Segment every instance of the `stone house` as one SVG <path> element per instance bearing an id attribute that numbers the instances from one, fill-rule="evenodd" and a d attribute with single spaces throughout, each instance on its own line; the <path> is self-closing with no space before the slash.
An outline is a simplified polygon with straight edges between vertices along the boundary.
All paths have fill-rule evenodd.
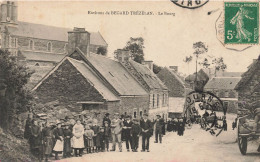
<path id="1" fill-rule="evenodd" d="M 168 89 L 157 76 L 153 73 L 152 68 L 153 70 L 153 62 L 151 61 L 143 61 L 142 64 L 136 62 L 132 60 L 130 56 L 131 56 L 129 51 L 121 50 L 119 50 L 118 59 L 118 60 L 128 71 L 142 86 L 148 93 L 149 95 L 149 113 L 151 118 L 155 118 L 157 114 L 161 115 L 162 117 L 166 119 L 168 114 L 168 106 L 169 100 Z M 145 111 L 143 111 L 139 113 L 145 113 Z"/>
<path id="2" fill-rule="evenodd" d="M 68 31 L 71 31 L 72 29 L 51 26 L 40 24 L 34 24 L 34 23 L 18 21 L 18 13 L 17 11 L 18 7 L 17 1 L 4 1 L 1 3 L 0 18 L 1 21 L 0 26 L 1 30 L 0 43 L 0 47 L 3 49 L 8 49 L 11 53 L 13 55 L 18 57 L 18 60 L 26 64 L 30 69 L 35 71 L 35 74 L 33 74 L 31 82 L 33 86 L 59 62 L 65 57 L 68 52 Z M 97 53 L 97 49 L 100 47 L 107 48 L 108 45 L 99 32 L 90 32 L 90 46 L 89 48 L 90 52 Z"/>
<path id="3" fill-rule="evenodd" d="M 172 66 L 168 67 L 164 67 L 157 75 L 162 82 L 166 85 L 169 91 L 169 111 L 172 112 L 182 112 L 183 110 L 183 106 L 185 103 L 185 99 L 187 94 L 192 91 L 192 90 L 188 83 L 186 83 L 183 77 L 178 74 L 178 67 L 176 66 Z"/>
<path id="4" fill-rule="evenodd" d="M 222 100 L 225 107 L 227 107 L 227 112 L 235 113 L 237 112 L 238 100 L 238 94 L 235 89 L 236 85 L 237 85 L 241 78 L 242 77 L 213 77 L 212 79 L 208 81 L 204 88 L 205 91 L 208 91 L 213 93 L 217 96 Z"/>
<path id="5" fill-rule="evenodd" d="M 101 113 L 100 117 L 103 117 L 104 113 L 108 112 L 112 114 L 117 111 L 121 114 L 127 114 L 139 118 L 142 113 L 140 112 L 149 112 L 149 96 L 145 89 L 141 86 L 131 74 L 124 68 L 120 62 L 110 59 L 106 57 L 89 52 L 89 41 L 90 33 L 81 28 L 74 28 L 74 30 L 69 33 L 69 39 L 68 48 L 76 50 L 69 54 L 34 87 L 33 90 L 37 96 L 39 102 L 44 103 L 58 100 L 64 107 L 75 112 L 80 112 L 84 110 L 90 113 Z"/>
<path id="6" fill-rule="evenodd" d="M 243 74 L 241 79 L 235 88 L 238 94 L 239 108 L 240 109 L 244 108 L 248 109 L 252 109 L 259 108 L 260 106 L 260 54 L 258 58 L 258 59 L 253 60 L 253 63 L 249 66 L 247 71 L 244 73 Z"/>

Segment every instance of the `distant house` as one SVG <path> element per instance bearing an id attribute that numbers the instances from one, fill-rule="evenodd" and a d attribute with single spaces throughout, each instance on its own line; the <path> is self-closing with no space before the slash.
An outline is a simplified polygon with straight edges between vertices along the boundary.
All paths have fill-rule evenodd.
<path id="1" fill-rule="evenodd" d="M 111 113 L 118 112 L 121 114 L 127 114 L 139 118 L 142 112 L 149 112 L 149 95 L 146 91 L 126 69 L 117 61 L 115 61 L 104 56 L 94 54 L 89 52 L 89 40 L 90 34 L 82 28 L 74 28 L 74 30 L 69 32 L 69 39 L 68 48 L 73 52 L 69 54 L 35 86 L 33 90 L 36 94 L 39 102 L 44 103 L 57 100 L 65 107 L 72 111 L 79 112 L 85 110 L 89 112 L 89 114 L 97 112 L 103 115 L 107 112 Z"/>
<path id="2" fill-rule="evenodd" d="M 248 105 L 247 106 L 242 108 L 250 109 L 259 108 L 260 106 L 260 54 L 258 58 L 258 59 L 253 60 L 253 63 L 249 66 L 247 71 L 244 74 L 243 72 L 242 78 L 235 88 L 235 89 L 238 93 L 238 99 L 241 104 L 239 104 L 239 109 L 240 107 L 241 109 L 243 105 L 244 104 Z"/>
<path id="3" fill-rule="evenodd" d="M 185 103 L 185 98 L 188 93 L 192 91 L 192 90 L 188 83 L 185 82 L 184 78 L 179 75 L 178 72 L 178 67 L 176 66 L 171 66 L 168 68 L 169 67 L 164 67 L 157 75 L 167 87 L 169 91 L 169 111 L 178 112 L 182 112 L 183 110 L 183 106 Z"/>
<path id="4" fill-rule="evenodd" d="M 209 79 L 209 75 L 206 73 L 204 69 L 200 69 L 197 73 L 197 83 L 199 87 L 199 89 L 203 89 L 204 85 L 205 86 Z M 196 86 L 195 82 L 196 78 L 196 73 L 194 73 L 189 75 L 185 78 L 185 80 L 188 84 L 189 82 L 190 87 L 193 89 L 195 89 L 195 84 Z"/>
<path id="5" fill-rule="evenodd" d="M 235 90 L 236 85 L 237 85 L 241 78 L 242 77 L 213 77 L 212 79 L 208 81 L 204 88 L 205 91 L 209 91 L 213 93 L 220 98 L 223 102 L 224 106 L 228 107 L 227 108 L 227 112 L 237 113 L 238 97 L 238 95 L 236 91 Z"/>
<path id="6" fill-rule="evenodd" d="M 176 69 L 177 68 L 173 69 L 167 67 L 164 67 L 157 75 L 162 82 L 166 85 L 169 91 L 169 97 L 185 97 L 187 93 L 191 91 L 191 89 L 188 83 L 185 82 L 184 78 L 180 76 L 176 70 Z"/>
<path id="7" fill-rule="evenodd" d="M 151 117 L 151 118 L 155 118 L 156 114 L 160 114 L 162 117 L 167 118 L 168 108 L 168 89 L 157 76 L 153 73 L 152 68 L 153 70 L 153 62 L 151 61 L 145 61 L 141 64 L 138 63 L 132 60 L 130 56 L 130 52 L 129 51 L 119 50 L 119 61 L 140 84 L 147 91 L 149 95 L 149 113 Z"/>

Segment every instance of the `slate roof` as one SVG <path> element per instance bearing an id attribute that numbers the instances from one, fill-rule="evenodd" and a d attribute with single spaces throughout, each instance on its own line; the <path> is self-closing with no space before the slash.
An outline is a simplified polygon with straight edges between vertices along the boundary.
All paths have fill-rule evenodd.
<path id="1" fill-rule="evenodd" d="M 129 60 L 130 63 L 140 75 L 146 83 L 150 88 L 151 89 L 161 89 L 166 90 L 168 89 L 162 82 L 148 67 L 138 63 L 132 60 Z"/>
<path id="2" fill-rule="evenodd" d="M 167 67 L 164 68 L 169 71 L 185 88 L 190 88 L 189 84 L 187 83 L 186 82 L 184 78 L 180 76 L 177 72 L 175 72 L 169 68 Z"/>
<path id="3" fill-rule="evenodd" d="M 26 51 L 22 51 L 22 56 L 23 56 L 27 59 L 25 60 L 36 61 L 41 61 L 56 62 L 60 62 L 66 55 L 61 54 L 45 53 L 40 52 Z"/>
<path id="4" fill-rule="evenodd" d="M 18 28 L 11 28 L 9 29 L 12 35 L 27 37 L 43 39 L 51 40 L 62 41 L 68 42 L 68 31 L 72 31 L 72 29 L 59 27 L 50 26 L 46 25 L 38 24 L 31 23 L 18 21 Z M 90 32 L 90 44 L 94 45 L 107 46 L 107 44 L 99 32 Z"/>
<path id="5" fill-rule="evenodd" d="M 80 61 L 67 57 L 68 59 L 77 70 L 94 86 L 104 98 L 105 99 L 109 101 L 113 101 L 120 100 L 105 86 L 99 78 L 91 69 L 87 64 L 82 61 Z"/>
<path id="6" fill-rule="evenodd" d="M 236 86 L 241 79 L 241 77 L 215 77 L 213 78 L 209 81 L 207 83 L 204 88 L 207 89 L 216 89 L 231 90 L 235 89 Z"/>
<path id="7" fill-rule="evenodd" d="M 95 54 L 90 54 L 90 55 L 87 59 L 102 75 L 116 90 L 120 95 L 125 96 L 141 96 L 148 95 L 147 93 L 142 87 L 129 73 L 120 63 L 114 60 L 107 58 L 107 57 Z"/>
<path id="8" fill-rule="evenodd" d="M 235 88 L 236 90 L 240 90 L 239 89 L 244 87 L 249 80 L 250 80 L 253 75 L 255 75 L 255 71 L 260 69 L 260 54 L 258 58 L 259 59 L 254 60 L 252 64 L 250 66 L 249 64 L 248 70 L 244 73 L 242 74 L 242 78 Z"/>

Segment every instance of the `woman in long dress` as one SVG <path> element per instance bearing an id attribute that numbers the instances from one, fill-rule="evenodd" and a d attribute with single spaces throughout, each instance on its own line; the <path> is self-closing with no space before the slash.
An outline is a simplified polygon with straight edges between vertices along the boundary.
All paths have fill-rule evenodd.
<path id="1" fill-rule="evenodd" d="M 244 38 L 245 39 L 249 42 L 250 40 L 251 35 L 252 37 L 252 33 L 245 29 L 244 24 L 244 19 L 246 18 L 251 20 L 255 19 L 248 16 L 249 12 L 249 11 L 241 7 L 240 7 L 238 12 L 236 14 L 231 20 L 230 23 L 234 25 L 236 25 L 236 32 L 237 30 L 236 38 L 240 40 L 237 41 L 241 42 Z"/>
<path id="2" fill-rule="evenodd" d="M 73 127 L 73 132 L 72 130 L 73 136 L 72 138 L 73 146 L 76 158 L 78 156 L 82 156 L 82 154 L 84 147 L 84 139 L 83 137 L 84 133 L 84 129 L 83 125 L 82 125 L 80 120 L 77 120 L 76 124 Z"/>
<path id="3" fill-rule="evenodd" d="M 61 123 L 59 123 L 58 122 L 57 127 L 54 131 L 55 141 L 56 141 L 53 150 L 55 153 L 55 160 L 59 160 L 58 154 L 61 154 L 63 151 L 64 140 L 64 136 L 63 129 L 61 127 Z"/>

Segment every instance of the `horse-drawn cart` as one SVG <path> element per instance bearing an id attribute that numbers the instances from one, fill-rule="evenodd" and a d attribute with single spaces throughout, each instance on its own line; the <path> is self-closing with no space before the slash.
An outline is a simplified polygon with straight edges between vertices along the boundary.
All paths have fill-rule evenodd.
<path id="1" fill-rule="evenodd" d="M 258 139 L 260 136 L 260 128 L 257 129 L 257 131 L 254 131 L 254 127 L 257 127 L 257 124 L 253 119 L 252 115 L 246 115 L 246 116 L 238 118 L 238 137 L 238 143 L 239 149 L 241 153 L 241 154 L 246 155 L 247 151 L 247 145 L 249 140 L 251 140 Z"/>

